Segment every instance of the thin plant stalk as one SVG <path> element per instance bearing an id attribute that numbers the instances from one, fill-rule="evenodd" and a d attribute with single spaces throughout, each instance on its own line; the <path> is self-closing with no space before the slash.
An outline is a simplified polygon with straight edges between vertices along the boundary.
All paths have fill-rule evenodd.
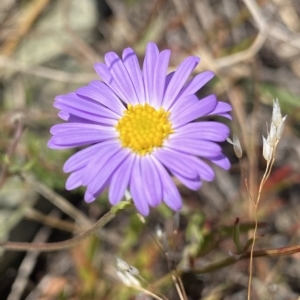
<path id="1" fill-rule="evenodd" d="M 252 277 L 253 271 L 253 256 L 256 237 L 258 226 L 258 207 L 261 197 L 262 190 L 266 181 L 268 178 L 272 169 L 275 159 L 275 153 L 279 140 L 277 140 L 275 144 L 272 152 L 272 156 L 271 160 L 267 161 L 267 165 L 263 176 L 260 184 L 257 197 L 256 202 L 253 201 L 253 203 L 255 211 L 254 215 L 255 221 L 255 225 L 253 235 L 253 241 L 251 246 L 250 257 L 249 271 L 248 290 L 248 294 L 247 299 L 250 300 L 251 294 Z"/>
<path id="2" fill-rule="evenodd" d="M 179 269 L 176 271 L 172 271 L 161 278 L 153 284 L 153 287 L 156 288 L 163 286 L 171 279 L 175 272 L 177 272 L 177 275 L 180 276 L 185 273 L 202 274 L 210 273 L 224 268 L 230 266 L 243 259 L 249 259 L 251 255 L 251 251 L 247 251 L 237 256 L 230 256 L 220 261 L 212 263 L 207 266 L 198 269 L 184 270 Z M 272 249 L 259 250 L 253 251 L 252 256 L 255 257 L 278 257 L 286 255 L 291 255 L 296 253 L 300 253 L 300 244 L 295 246 L 291 246 Z"/>
<path id="3" fill-rule="evenodd" d="M 2 248 L 6 250 L 23 251 L 35 251 L 46 252 L 63 250 L 68 249 L 76 245 L 85 239 L 94 234 L 101 228 L 105 226 L 109 222 L 113 219 L 122 211 L 132 206 L 132 201 L 122 201 L 117 205 L 111 208 L 111 210 L 104 215 L 92 226 L 87 230 L 80 234 L 72 238 L 65 241 L 52 243 L 37 243 L 15 242 L 6 242 L 0 243 L 0 249 Z"/>
<path id="4" fill-rule="evenodd" d="M 133 288 L 146 294 L 152 297 L 157 300 L 167 300 L 169 299 L 165 297 L 163 298 L 162 298 L 153 293 L 142 287 L 134 286 L 133 287 Z"/>

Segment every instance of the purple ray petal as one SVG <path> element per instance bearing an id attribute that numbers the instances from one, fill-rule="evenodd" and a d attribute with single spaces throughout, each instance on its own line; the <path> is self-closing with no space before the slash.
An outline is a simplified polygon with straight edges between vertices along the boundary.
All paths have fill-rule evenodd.
<path id="1" fill-rule="evenodd" d="M 153 90 L 154 88 L 153 99 L 153 103 L 154 107 L 159 108 L 162 104 L 165 87 L 166 75 L 169 63 L 170 56 L 171 54 L 170 50 L 163 50 L 159 55 L 157 59 L 157 60 L 154 73 L 154 83 Z"/>
<path id="2" fill-rule="evenodd" d="M 127 150 L 123 149 L 121 151 L 117 152 L 103 163 L 101 162 L 102 166 L 99 168 L 97 165 L 97 171 L 94 175 L 92 181 L 88 182 L 88 186 L 87 188 L 89 192 L 90 193 L 94 195 L 96 194 L 98 190 L 102 188 L 109 180 L 113 175 L 115 171 L 130 154 L 130 151 L 126 149 Z M 89 164 L 86 168 L 90 168 Z"/>
<path id="3" fill-rule="evenodd" d="M 229 128 L 225 125 L 221 123 L 217 122 L 209 121 L 204 121 L 202 122 L 196 122 L 187 124 L 177 129 L 175 133 L 174 132 L 174 137 L 179 137 L 192 139 L 192 138 L 204 140 L 216 141 L 220 142 L 226 140 L 226 139 L 229 135 Z"/>
<path id="4" fill-rule="evenodd" d="M 213 111 L 217 104 L 217 101 L 215 95 L 211 95 L 204 98 L 194 105 L 190 106 L 186 109 L 176 115 L 171 115 L 171 121 L 173 124 L 173 128 L 175 129 L 196 119 L 206 115 Z"/>
<path id="5" fill-rule="evenodd" d="M 192 166 L 192 161 L 189 156 L 184 154 L 177 151 L 173 151 L 172 149 L 165 148 L 161 148 L 154 152 L 153 155 L 159 162 L 172 172 L 174 172 L 173 171 L 182 176 L 184 176 L 188 178 L 196 178 L 197 176 L 197 171 L 196 173 Z"/>
<path id="6" fill-rule="evenodd" d="M 175 161 L 179 161 L 184 162 L 185 166 L 185 170 L 190 169 L 186 172 L 181 172 L 174 168 L 170 168 L 164 163 L 161 164 L 165 165 L 175 176 L 179 177 L 177 175 L 184 177 L 184 178 L 194 180 L 198 178 L 202 179 L 206 181 L 212 181 L 215 175 L 213 169 L 206 163 L 197 157 L 174 150 L 168 149 L 163 149 L 164 153 L 169 156 L 171 161 L 174 163 Z"/>
<path id="7" fill-rule="evenodd" d="M 76 123 L 89 124 L 93 124 L 104 125 L 103 123 L 99 122 L 92 121 L 87 119 L 76 116 L 73 115 L 67 112 L 61 111 L 58 114 L 59 117 L 64 120 L 68 122 L 69 123 Z"/>
<path id="8" fill-rule="evenodd" d="M 144 57 L 143 69 L 142 71 L 144 84 L 145 92 L 145 98 L 147 103 L 151 103 L 151 101 L 153 98 L 153 96 L 154 74 L 156 62 L 159 52 L 157 47 L 155 43 L 151 42 L 147 44 L 145 58 Z"/>
<path id="9" fill-rule="evenodd" d="M 117 132 L 103 130 L 99 130 L 87 128 L 80 128 L 73 130 L 65 131 L 58 133 L 51 138 L 48 143 L 48 147 L 54 149 L 72 148 L 100 142 L 111 139 L 115 139 L 118 135 Z"/>
<path id="10" fill-rule="evenodd" d="M 74 93 L 66 95 L 56 97 L 56 100 L 53 106 L 63 111 L 81 118 L 96 122 L 109 124 L 110 125 L 115 125 L 120 116 L 103 106 L 91 101 L 83 99 L 79 97 Z"/>
<path id="11" fill-rule="evenodd" d="M 215 176 L 215 174 L 212 168 L 206 163 L 202 160 L 198 158 L 194 157 L 194 167 L 197 171 L 199 175 L 202 180 L 209 181 L 209 182 L 213 180 Z"/>
<path id="12" fill-rule="evenodd" d="M 139 64 L 138 59 L 134 51 L 130 48 L 126 48 L 123 52 L 123 56 L 122 57 L 124 65 L 131 79 L 133 85 L 136 92 L 137 97 L 140 104 L 144 104 L 145 102 L 145 96 L 143 80 L 141 70 Z"/>
<path id="13" fill-rule="evenodd" d="M 201 59 L 195 56 L 192 56 L 187 58 L 180 64 L 170 82 L 166 90 L 163 101 L 164 106 L 168 109 L 176 98 L 178 94 L 184 85 L 187 79 L 190 75 L 194 68 L 196 67 L 200 60 Z"/>
<path id="14" fill-rule="evenodd" d="M 116 141 L 109 141 L 105 142 L 99 143 L 79 151 L 71 156 L 65 163 L 63 168 L 64 172 L 69 173 L 77 170 L 82 168 L 99 153 L 101 153 L 102 149 L 113 146 L 114 147 L 118 147 L 120 142 Z"/>
<path id="15" fill-rule="evenodd" d="M 177 188 L 169 175 L 166 170 L 161 164 L 158 160 L 153 157 L 153 162 L 154 162 L 159 174 L 163 189 L 163 201 L 172 209 L 176 211 L 180 209 L 182 206 L 182 201 L 179 193 Z"/>
<path id="16" fill-rule="evenodd" d="M 194 94 L 199 90 L 209 81 L 214 77 L 214 73 L 211 71 L 206 71 L 201 73 L 196 76 L 190 81 L 185 85 L 180 93 L 180 96 L 184 96 L 190 94 Z"/>
<path id="17" fill-rule="evenodd" d="M 98 188 L 96 192 L 92 194 L 88 189 L 86 191 L 84 197 L 85 202 L 89 203 L 94 201 L 99 195 L 103 193 L 103 192 L 107 187 L 109 183 L 109 178 L 102 186 Z"/>
<path id="18" fill-rule="evenodd" d="M 119 115 L 122 115 L 124 110 L 125 110 L 125 107 L 120 100 L 116 95 L 107 85 L 102 82 L 98 81 L 93 81 L 87 86 L 85 86 L 80 88 L 76 90 L 76 94 L 82 98 L 92 99 L 93 100 L 98 102 L 114 112 Z"/>
<path id="19" fill-rule="evenodd" d="M 183 97 L 180 97 L 174 102 L 172 106 L 169 110 L 171 113 L 171 119 L 173 119 L 184 111 L 190 108 L 198 105 L 199 101 L 199 100 L 196 95 L 187 95 Z"/>
<path id="20" fill-rule="evenodd" d="M 110 182 L 109 193 L 109 200 L 112 205 L 116 205 L 122 199 L 129 184 L 130 177 L 132 172 L 132 166 L 134 161 L 134 157 L 133 155 L 129 155 L 127 159 L 125 159 L 123 163 L 116 169 L 112 177 Z"/>
<path id="21" fill-rule="evenodd" d="M 230 115 L 231 114 L 226 114 L 232 110 L 231 104 L 230 106 L 228 103 L 218 101 L 217 105 L 214 110 L 209 113 L 208 115 L 218 115 L 226 117 L 230 119 L 232 119 Z"/>
<path id="22" fill-rule="evenodd" d="M 71 174 L 68 178 L 65 185 L 67 190 L 72 190 L 81 186 L 82 184 L 81 176 L 82 174 L 82 169 L 79 169 Z"/>
<path id="23" fill-rule="evenodd" d="M 201 140 L 197 140 L 181 138 L 176 138 L 170 137 L 165 143 L 165 147 L 185 153 L 204 157 L 214 157 L 218 156 L 221 152 L 222 149 L 221 149 L 220 145 L 210 141 Z"/>
<path id="24" fill-rule="evenodd" d="M 69 121 L 68 120 L 70 116 L 71 115 L 67 112 L 61 111 L 58 113 L 58 117 L 65 121 Z"/>
<path id="25" fill-rule="evenodd" d="M 125 95 L 122 90 L 119 86 L 116 81 L 112 76 L 106 64 L 102 63 L 98 63 L 94 65 L 94 68 L 97 73 L 102 79 L 107 86 L 111 88 L 111 89 L 121 100 L 127 104 L 129 103 Z"/>
<path id="26" fill-rule="evenodd" d="M 79 111 L 86 112 L 87 114 L 91 114 L 108 118 L 119 118 L 119 115 L 112 111 L 108 108 L 102 105 L 99 105 L 96 101 L 84 99 L 80 97 L 77 94 L 73 93 L 69 93 L 71 94 L 57 96 L 55 99 L 54 107 L 55 107 L 64 111 L 69 112 L 69 111 L 63 109 L 62 107 L 67 107 L 72 108 Z"/>
<path id="27" fill-rule="evenodd" d="M 116 82 L 122 92 L 122 93 L 126 98 L 127 102 L 132 104 L 135 105 L 139 103 L 138 100 L 135 90 L 129 75 L 124 65 L 122 60 L 118 57 L 116 53 L 112 52 L 108 52 L 104 57 L 106 63 L 111 74 L 113 78 Z"/>
<path id="28" fill-rule="evenodd" d="M 141 168 L 140 163 L 141 157 L 137 156 L 136 157 L 133 166 L 130 183 L 130 190 L 132 197 L 134 203 L 137 209 L 142 215 L 147 216 L 149 213 L 149 206 L 145 198 L 144 184 L 141 179 Z"/>
<path id="29" fill-rule="evenodd" d="M 230 120 L 232 120 L 232 117 L 230 113 L 219 113 L 221 114 L 217 114 L 217 116 L 224 117 Z"/>
<path id="30" fill-rule="evenodd" d="M 116 132 L 116 131 L 113 127 L 98 125 L 99 124 L 80 123 L 76 123 L 71 122 L 73 123 L 65 123 L 57 124 L 51 127 L 50 132 L 50 133 L 54 135 L 62 132 L 75 131 L 79 129 L 88 129 L 95 130 L 112 132 Z"/>
<path id="31" fill-rule="evenodd" d="M 111 143 L 113 144 L 108 144 L 104 147 L 100 149 L 98 153 L 91 159 L 85 168 L 83 173 L 82 178 L 83 185 L 88 185 L 93 179 L 97 177 L 101 169 L 115 154 L 119 152 L 119 153 L 123 152 L 123 150 L 119 144 L 115 144 Z"/>
<path id="32" fill-rule="evenodd" d="M 202 185 L 202 184 L 199 178 L 193 179 L 186 178 L 180 175 L 173 172 L 173 175 L 185 186 L 192 190 L 199 190 Z"/>
<path id="33" fill-rule="evenodd" d="M 86 190 L 84 197 L 85 202 L 89 203 L 93 202 L 96 198 L 95 196 L 91 194 Z"/>
<path id="34" fill-rule="evenodd" d="M 142 181 L 144 184 L 144 190 L 146 199 L 150 206 L 154 207 L 158 205 L 162 200 L 162 185 L 159 177 L 158 172 L 152 159 L 150 156 L 146 156 L 141 158 L 141 173 Z"/>
<path id="35" fill-rule="evenodd" d="M 165 82 L 164 94 L 165 94 L 165 90 L 166 91 L 169 84 L 175 73 L 175 71 L 172 71 L 174 72 L 170 72 L 166 77 Z"/>
<path id="36" fill-rule="evenodd" d="M 69 116 L 68 122 L 78 122 L 82 121 L 84 123 L 108 125 L 113 126 L 117 124 L 117 119 L 108 118 L 82 111 L 76 109 L 65 105 L 63 104 L 58 104 L 55 102 L 54 106 L 59 109 L 68 111 L 69 114 L 70 112 L 70 118 Z"/>
<path id="37" fill-rule="evenodd" d="M 115 92 L 116 92 L 115 87 L 118 88 L 118 87 L 116 84 L 115 80 L 113 80 L 113 78 L 106 64 L 104 63 L 96 63 L 94 66 L 94 68 L 96 72 L 109 87 Z"/>
<path id="38" fill-rule="evenodd" d="M 113 142 L 109 141 L 107 142 L 99 143 L 79 151 L 71 156 L 65 163 L 63 169 L 63 171 L 67 173 L 75 171 L 82 168 L 100 151 L 101 151 L 101 148 L 106 147 L 107 144 L 113 144 L 111 143 Z M 117 146 L 117 142 L 112 143 L 116 146 Z"/>
<path id="39" fill-rule="evenodd" d="M 222 168 L 225 170 L 229 170 L 231 166 L 231 165 L 227 157 L 226 157 L 222 154 L 221 154 L 218 156 L 213 158 L 209 158 L 213 163 Z"/>

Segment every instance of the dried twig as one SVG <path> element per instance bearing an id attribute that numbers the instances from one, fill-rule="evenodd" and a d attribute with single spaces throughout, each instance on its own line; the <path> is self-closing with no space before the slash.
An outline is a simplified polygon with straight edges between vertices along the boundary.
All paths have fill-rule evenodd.
<path id="1" fill-rule="evenodd" d="M 214 63 L 216 64 L 217 68 L 224 68 L 232 66 L 243 61 L 244 61 L 248 60 L 252 58 L 256 55 L 263 45 L 267 37 L 267 35 L 263 32 L 259 32 L 256 38 L 251 46 L 247 49 L 243 51 L 224 57 L 217 59 Z"/>
<path id="2" fill-rule="evenodd" d="M 30 207 L 26 210 L 25 216 L 27 219 L 34 220 L 34 221 L 42 223 L 42 224 L 50 226 L 50 227 L 66 231 L 73 233 L 74 231 L 77 232 L 82 232 L 82 229 L 80 228 L 75 224 L 68 221 L 62 220 L 59 219 L 51 215 L 46 215 Z"/>
<path id="3" fill-rule="evenodd" d="M 18 274 L 13 284 L 12 283 L 11 291 L 7 299 L 8 300 L 17 300 L 21 298 L 24 291 L 30 275 L 36 263 L 37 257 L 38 259 L 39 252 L 31 252 L 27 253 L 20 266 L 18 270 Z M 33 243 L 45 243 L 50 235 L 51 233 L 51 228 L 47 227 L 48 226 L 43 226 L 38 232 L 35 237 L 33 241 Z M 54 212 L 50 213 L 51 218 L 52 217 L 58 216 L 57 212 Z"/>
<path id="4" fill-rule="evenodd" d="M 186 0 L 173 0 L 174 6 L 175 4 L 176 9 L 181 16 L 182 18 L 183 24 L 190 38 L 192 43 L 195 45 L 199 45 L 201 42 L 201 30 L 193 15 L 189 13 L 189 9 L 188 4 Z"/>
<path id="5" fill-rule="evenodd" d="M 240 255 L 231 256 L 219 261 L 215 263 L 212 263 L 202 268 L 187 270 L 183 270 L 179 269 L 175 271 L 172 271 L 160 279 L 155 283 L 153 285 L 156 289 L 170 282 L 169 281 L 175 273 L 175 272 L 179 275 L 186 273 L 201 274 L 210 273 L 224 268 L 232 265 L 241 260 L 245 259 L 249 259 L 251 255 L 250 250 L 245 253 Z M 292 246 L 273 249 L 261 250 L 257 250 L 253 251 L 253 257 L 276 257 L 295 254 L 296 253 L 300 253 L 300 245 L 295 245 L 297 246 Z"/>
<path id="6" fill-rule="evenodd" d="M 5 56 L 9 56 L 11 55 L 21 39 L 26 35 L 33 24 L 38 17 L 48 4 L 50 0 L 35 0 L 28 3 L 30 3 L 26 9 L 22 13 L 18 18 L 19 22 L 15 30 L 10 35 L 1 48 L 0 54 Z"/>
<path id="7" fill-rule="evenodd" d="M 71 26 L 70 23 L 70 8 L 71 4 L 72 4 L 70 0 L 62 2 L 62 12 L 64 16 L 63 20 L 64 22 L 64 27 L 66 31 L 69 35 L 72 40 L 74 45 L 83 56 L 88 59 L 88 61 L 92 64 L 100 60 L 100 57 L 93 48 L 89 46 Z"/>
<path id="8" fill-rule="evenodd" d="M 50 227 L 73 233 L 79 233 L 83 232 L 83 229 L 76 224 L 69 221 L 59 219 L 48 215 L 44 215 L 44 214 L 30 207 L 26 208 L 25 209 L 25 217 L 28 219 L 50 226 Z M 97 233 L 97 236 L 102 240 L 108 243 L 116 246 L 119 245 L 121 238 L 118 234 L 113 231 L 114 230 L 99 229 Z"/>
<path id="9" fill-rule="evenodd" d="M 271 25 L 266 21 L 264 16 L 261 10 L 256 1 L 252 0 L 243 0 L 245 4 L 249 10 L 258 27 L 259 31 L 262 32 L 268 33 L 268 35 L 273 37 L 297 48 L 300 49 L 300 35 L 291 34 L 287 29 L 279 25 L 281 24 L 273 23 Z"/>
<path id="10" fill-rule="evenodd" d="M 95 73 L 74 73 L 74 74 L 56 70 L 44 67 L 37 66 L 35 67 L 26 65 L 15 61 L 4 56 L 0 56 L 0 66 L 18 71 L 23 73 L 56 81 L 65 82 L 84 83 L 98 78 Z"/>
<path id="11" fill-rule="evenodd" d="M 111 210 L 104 215 L 92 226 L 87 230 L 80 234 L 72 238 L 62 242 L 48 243 L 42 243 L 10 242 L 6 242 L 0 243 L 0 247 L 6 250 L 23 251 L 40 251 L 44 252 L 57 251 L 68 249 L 74 246 L 90 236 L 97 233 L 98 230 L 103 227 L 115 217 L 122 211 L 130 207 L 133 204 L 129 201 L 124 201 L 119 204 L 111 208 Z"/>
<path id="12" fill-rule="evenodd" d="M 83 228 L 87 228 L 91 226 L 91 222 L 87 216 L 86 216 L 72 205 L 64 198 L 58 194 L 48 187 L 32 178 L 26 175 L 22 174 L 22 178 L 31 186 L 31 188 L 43 196 L 60 209 L 80 224 Z"/>

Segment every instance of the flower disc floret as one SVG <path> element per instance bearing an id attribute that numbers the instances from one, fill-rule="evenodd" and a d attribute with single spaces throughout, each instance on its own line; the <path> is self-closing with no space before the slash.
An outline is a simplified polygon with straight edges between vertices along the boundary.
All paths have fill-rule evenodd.
<path id="1" fill-rule="evenodd" d="M 162 108 L 157 110 L 148 104 L 142 105 L 139 104 L 134 106 L 129 104 L 127 108 L 124 112 L 124 116 L 119 120 L 116 126 L 123 147 L 128 147 L 134 152 L 142 156 L 152 152 L 157 147 L 162 147 L 164 142 L 172 132 L 172 124 L 169 120 L 170 112 L 166 111 Z"/>

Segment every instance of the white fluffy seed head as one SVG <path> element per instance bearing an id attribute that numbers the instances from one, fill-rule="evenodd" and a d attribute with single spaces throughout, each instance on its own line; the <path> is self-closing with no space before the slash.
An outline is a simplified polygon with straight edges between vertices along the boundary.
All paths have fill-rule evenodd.
<path id="1" fill-rule="evenodd" d="M 234 134 L 233 136 L 233 140 L 232 140 L 229 138 L 227 138 L 227 142 L 233 145 L 233 147 L 235 154 L 238 158 L 241 158 L 243 153 L 242 149 L 238 136 Z"/>
<path id="2" fill-rule="evenodd" d="M 278 140 L 281 138 L 283 132 L 284 126 L 285 121 L 287 117 L 287 114 L 286 116 L 282 118 L 280 125 L 277 127 L 276 136 Z"/>
<path id="3" fill-rule="evenodd" d="M 138 269 L 132 266 L 130 266 L 130 269 L 128 271 L 131 275 L 135 276 L 139 276 L 140 274 Z"/>
<path id="4" fill-rule="evenodd" d="M 133 286 L 140 287 L 141 285 L 140 281 L 134 276 L 131 274 L 127 272 L 126 271 L 126 275 L 129 280 L 131 284 L 131 286 Z"/>
<path id="5" fill-rule="evenodd" d="M 263 156 L 267 162 L 268 161 L 272 158 L 272 152 L 273 148 L 268 141 L 264 136 L 262 136 L 263 140 Z"/>
<path id="6" fill-rule="evenodd" d="M 271 147 L 272 145 L 272 148 L 275 144 L 277 140 L 277 129 L 276 125 L 272 122 L 271 124 L 270 131 L 268 135 L 267 140 Z"/>
<path id="7" fill-rule="evenodd" d="M 139 276 L 140 274 L 138 269 L 132 266 L 131 266 L 123 260 L 117 257 L 116 256 L 116 260 L 117 270 L 116 271 L 117 275 L 122 282 L 124 284 L 128 286 L 141 286 L 140 282 L 139 281 L 135 276 Z"/>
<path id="8" fill-rule="evenodd" d="M 117 275 L 124 285 L 125 284 L 127 286 L 136 287 L 140 287 L 141 285 L 141 284 L 138 279 L 133 276 L 133 275 L 128 272 L 117 271 Z"/>
<path id="9" fill-rule="evenodd" d="M 139 274 L 139 270 L 136 268 L 128 264 L 128 263 L 121 259 L 117 257 L 116 258 L 116 263 L 118 270 L 120 270 L 122 272 L 128 272 L 133 275 L 138 276 Z"/>
<path id="10" fill-rule="evenodd" d="M 125 271 L 129 271 L 130 269 L 130 265 L 123 260 L 117 257 L 116 256 L 116 261 L 117 267 L 120 271 L 124 272 Z"/>
<path id="11" fill-rule="evenodd" d="M 272 119 L 272 123 L 274 123 L 277 128 L 279 127 L 282 121 L 282 118 L 280 106 L 278 99 L 276 98 L 277 99 L 273 100 L 273 104 Z"/>
<path id="12" fill-rule="evenodd" d="M 233 141 L 228 137 L 226 140 L 229 144 L 233 145 Z"/>
<path id="13" fill-rule="evenodd" d="M 123 284 L 127 286 L 131 286 L 131 282 L 127 276 L 126 273 L 125 273 L 121 271 L 117 271 L 117 275 Z"/>

